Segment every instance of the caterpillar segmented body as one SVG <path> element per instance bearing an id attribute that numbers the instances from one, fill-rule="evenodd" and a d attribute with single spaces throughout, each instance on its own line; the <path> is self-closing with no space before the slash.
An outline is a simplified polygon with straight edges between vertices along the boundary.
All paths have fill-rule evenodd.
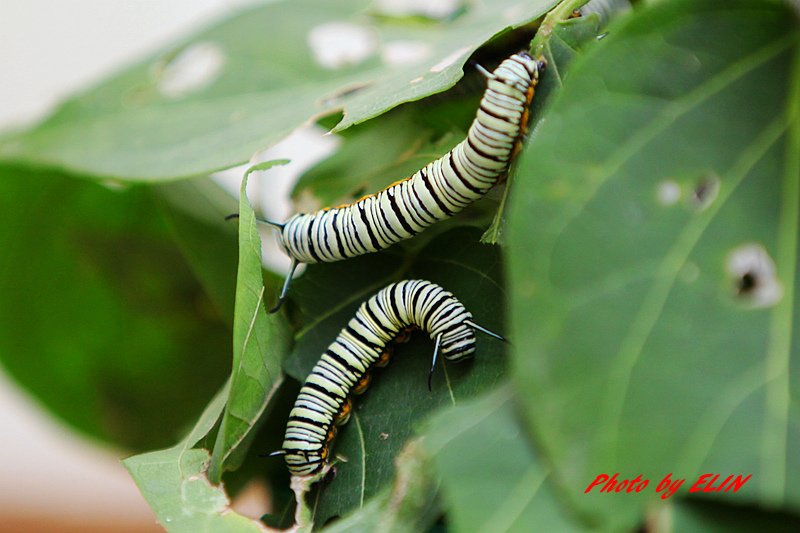
<path id="1" fill-rule="evenodd" d="M 281 242 L 289 256 L 303 263 L 332 262 L 380 250 L 415 235 L 434 223 L 449 217 L 484 195 L 507 170 L 518 139 L 523 132 L 528 106 L 538 79 L 539 63 L 526 54 L 519 53 L 507 59 L 491 74 L 476 117 L 463 141 L 442 157 L 430 163 L 411 176 L 375 194 L 367 196 L 352 204 L 323 210 L 312 214 L 297 214 L 288 219 L 280 233 Z"/>
<path id="2" fill-rule="evenodd" d="M 435 341 L 433 365 L 439 352 L 448 360 L 457 361 L 471 356 L 475 350 L 475 328 L 501 339 L 503 338 L 474 323 L 470 312 L 449 292 L 434 283 L 422 280 L 407 280 L 388 285 L 361 305 L 356 314 L 324 353 L 307 378 L 290 413 L 282 449 L 289 471 L 295 476 L 313 476 L 322 473 L 329 461 L 331 445 L 336 435 L 337 426 L 346 422 L 350 413 L 350 395 L 363 393 L 369 382 L 371 368 L 387 364 L 390 354 L 389 349 L 393 341 L 410 327 L 417 327 L 426 331 Z"/>
<path id="3" fill-rule="evenodd" d="M 295 214 L 283 224 L 266 221 L 280 229 L 280 241 L 285 251 L 292 259 L 292 266 L 283 288 L 277 309 L 285 297 L 297 263 L 333 262 L 384 249 L 400 241 L 414 236 L 433 224 L 451 216 L 483 196 L 504 176 L 526 130 L 529 107 L 544 63 L 521 51 L 506 59 L 491 73 L 481 69 L 487 79 L 487 88 L 480 103 L 479 109 L 465 139 L 442 157 L 428 164 L 411 176 L 354 203 L 307 214 Z"/>

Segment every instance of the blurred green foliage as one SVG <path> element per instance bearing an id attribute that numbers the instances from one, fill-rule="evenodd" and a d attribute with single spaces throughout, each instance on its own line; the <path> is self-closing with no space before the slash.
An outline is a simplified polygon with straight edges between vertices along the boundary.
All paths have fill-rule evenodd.
<path id="1" fill-rule="evenodd" d="M 229 497 L 254 478 L 271 485 L 274 507 L 266 522 L 289 526 L 294 508 L 282 462 L 256 458 L 280 446 L 287 415 L 300 383 L 361 301 L 385 285 L 403 278 L 428 278 L 453 292 L 483 325 L 511 337 L 511 346 L 480 336 L 474 362 L 438 367 L 430 393 L 425 385 L 432 344 L 420 334 L 397 349 L 393 364 L 379 373 L 336 442 L 336 476 L 317 485 L 309 500 L 316 526 L 333 530 L 574 531 L 594 530 L 705 531 L 794 526 L 800 506 L 800 472 L 796 322 L 800 207 L 800 44 L 797 13 L 780 2 L 672 0 L 566 20 L 576 2 L 563 3 L 541 20 L 555 2 L 466 4 L 448 20 L 385 17 L 371 3 L 306 1 L 266 3 L 209 28 L 70 100 L 39 126 L 0 138 L 0 206 L 7 222 L 0 228 L 0 357 L 6 370 L 49 410 L 84 433 L 135 451 L 171 446 L 124 461 L 161 523 L 173 531 L 249 531 L 262 525 L 230 510 Z M 299 178 L 293 197 L 298 203 L 325 206 L 373 192 L 441 155 L 464 136 L 483 86 L 471 67 L 456 86 L 469 56 L 489 69 L 522 46 L 542 53 L 548 64 L 533 107 L 534 122 L 506 186 L 444 224 L 386 251 L 343 262 L 310 266 L 297 280 L 282 313 L 267 316 L 264 305 L 274 301 L 280 278 L 261 268 L 261 248 L 252 207 L 244 194 L 238 205 L 208 177 L 213 171 L 242 163 L 302 124 L 318 119 L 342 132 L 340 150 Z M 425 44 L 429 58 L 397 67 L 373 55 L 357 65 L 327 70 L 314 62 L 305 39 L 313 27 L 334 19 L 371 30 L 380 47 L 400 39 Z M 181 97 L 162 93 L 163 76 L 181 52 L 202 43 L 218 46 L 225 59 L 213 84 Z M 690 480 L 705 472 L 753 474 L 742 491 L 696 497 L 685 488 L 661 501 L 653 485 L 667 473 Z M 652 487 L 640 494 L 583 494 L 596 475 L 649 476 Z M 269 161 L 249 179 L 269 181 Z M 241 213 L 238 225 L 222 218 L 235 210 Z M 450 55 L 448 66 L 430 68 Z"/>

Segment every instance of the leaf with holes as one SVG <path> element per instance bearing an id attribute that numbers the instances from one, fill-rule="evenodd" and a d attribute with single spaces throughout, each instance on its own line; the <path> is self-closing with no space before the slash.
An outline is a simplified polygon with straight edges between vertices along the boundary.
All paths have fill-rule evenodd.
<path id="1" fill-rule="evenodd" d="M 339 130 L 374 117 L 404 102 L 420 99 L 451 87 L 462 75 L 462 68 L 470 53 L 495 35 L 528 22 L 544 13 L 555 1 L 540 0 L 530 3 L 513 0 L 471 4 L 450 19 L 413 24 L 366 10 L 371 2 L 295 0 L 262 4 L 195 35 L 63 104 L 53 115 L 32 130 L 0 139 L 0 162 L 37 167 L 54 167 L 70 173 L 125 180 L 159 180 L 201 175 L 240 164 L 313 118 L 343 110 L 344 114 Z"/>
<path id="2" fill-rule="evenodd" d="M 427 376 L 433 349 L 432 342 L 422 333 L 416 333 L 410 343 L 397 346 L 392 364 L 376 372 L 371 386 L 364 396 L 356 399 L 353 414 L 334 445 L 334 453 L 347 459 L 336 464 L 336 477 L 309 498 L 312 506 L 316 506 L 315 523 L 324 524 L 328 519 L 360 506 L 383 488 L 394 474 L 393 459 L 413 432 L 414 424 L 439 408 L 454 404 L 494 385 L 504 373 L 504 343 L 480 334 L 474 361 L 439 366 L 433 378 L 432 393 L 427 390 Z M 497 248 L 477 243 L 480 231 L 463 228 L 449 232 L 434 240 L 415 257 L 403 260 L 388 252 L 357 258 L 350 261 L 310 267 L 294 288 L 298 309 L 304 324 L 297 335 L 294 351 L 286 366 L 287 373 L 302 381 L 364 300 L 388 284 L 401 279 L 427 279 L 449 290 L 472 311 L 476 321 L 493 330 L 502 333 L 503 298 L 502 267 Z"/>
<path id="3" fill-rule="evenodd" d="M 800 464 L 800 412 L 793 405 L 800 384 L 789 371 L 800 361 L 797 338 L 798 224 L 800 193 L 800 32 L 796 16 L 783 3 L 683 1 L 649 4 L 609 30 L 609 35 L 571 65 L 569 80 L 542 121 L 520 164 L 511 205 L 509 242 L 515 378 L 530 428 L 538 437 L 573 505 L 610 527 L 627 528 L 637 524 L 644 504 L 658 496 L 649 489 L 640 494 L 582 494 L 597 474 L 619 472 L 619 480 L 640 475 L 654 483 L 668 473 L 690 480 L 706 472 L 753 475 L 743 490 L 723 494 L 726 500 L 800 509 Z"/>

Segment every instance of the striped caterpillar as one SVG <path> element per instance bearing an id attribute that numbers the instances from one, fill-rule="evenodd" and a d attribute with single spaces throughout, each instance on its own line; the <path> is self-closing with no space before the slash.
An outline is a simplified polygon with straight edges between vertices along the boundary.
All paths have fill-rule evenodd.
<path id="1" fill-rule="evenodd" d="M 523 51 L 506 59 L 491 73 L 479 67 L 487 79 L 487 87 L 474 120 L 465 139 L 442 157 L 428 164 L 411 176 L 354 203 L 325 209 L 309 214 L 296 214 L 282 224 L 260 219 L 280 229 L 280 242 L 292 262 L 277 304 L 270 312 L 276 312 L 286 297 L 293 275 L 299 263 L 333 262 L 384 249 L 402 240 L 410 238 L 435 223 L 451 216 L 483 196 L 504 176 L 526 130 L 529 108 L 544 62 L 536 60 Z"/>
<path id="2" fill-rule="evenodd" d="M 293 476 L 317 478 L 327 472 L 331 453 L 330 449 L 337 432 L 337 426 L 347 423 L 351 410 L 350 395 L 363 393 L 369 385 L 371 368 L 384 366 L 389 362 L 391 343 L 413 326 L 425 330 L 434 341 L 435 347 L 428 382 L 430 389 L 431 378 L 439 353 L 447 360 L 458 361 L 471 356 L 475 350 L 475 329 L 505 341 L 504 338 L 475 323 L 469 311 L 449 292 L 432 282 L 421 280 L 406 280 L 388 285 L 363 303 L 354 316 L 324 353 L 307 378 L 290 413 L 282 449 L 273 455 L 284 455 L 288 469 Z"/>

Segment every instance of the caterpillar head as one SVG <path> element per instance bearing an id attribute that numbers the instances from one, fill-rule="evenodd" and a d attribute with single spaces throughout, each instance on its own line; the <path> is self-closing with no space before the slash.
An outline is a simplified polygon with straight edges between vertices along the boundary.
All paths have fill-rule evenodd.
<path id="1" fill-rule="evenodd" d="M 451 361 L 457 361 L 470 356 L 475 352 L 475 336 L 473 328 L 462 322 L 462 323 L 455 326 L 442 333 L 440 348 L 442 356 Z"/>
<path id="2" fill-rule="evenodd" d="M 514 88 L 523 94 L 527 93 L 531 85 L 535 85 L 538 75 L 540 63 L 532 57 L 526 52 L 520 52 L 503 61 L 493 73 L 493 80 Z"/>
<path id="3" fill-rule="evenodd" d="M 291 444 L 284 443 L 285 455 L 285 461 L 291 474 L 297 476 L 307 476 L 319 473 L 323 468 L 325 464 L 325 454 L 322 449 L 299 449 Z"/>

